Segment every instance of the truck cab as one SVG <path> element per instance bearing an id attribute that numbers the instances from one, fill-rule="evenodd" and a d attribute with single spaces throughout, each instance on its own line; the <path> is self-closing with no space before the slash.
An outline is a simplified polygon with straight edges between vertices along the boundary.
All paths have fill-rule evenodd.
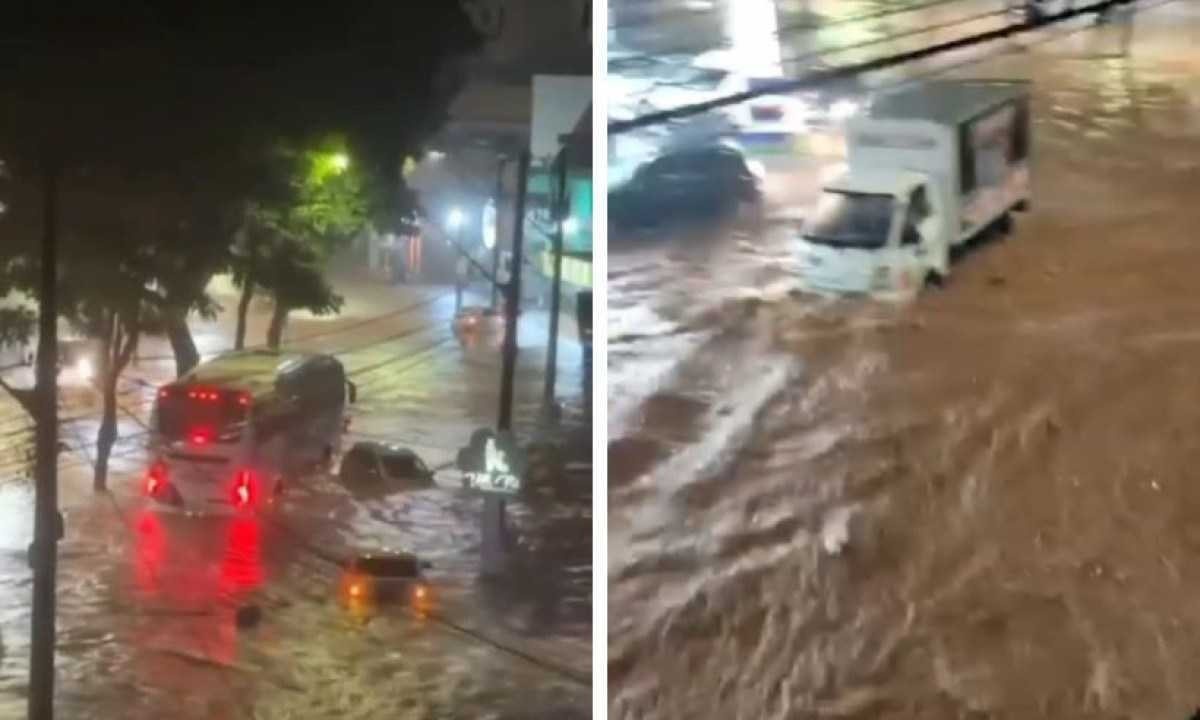
<path id="1" fill-rule="evenodd" d="M 915 172 L 864 172 L 845 175 L 827 185 L 803 230 L 799 258 L 801 272 L 809 288 L 844 294 L 868 294 L 885 297 L 903 297 L 915 293 L 929 277 L 945 274 L 949 262 L 948 249 L 942 241 L 947 219 L 940 185 L 927 175 Z"/>

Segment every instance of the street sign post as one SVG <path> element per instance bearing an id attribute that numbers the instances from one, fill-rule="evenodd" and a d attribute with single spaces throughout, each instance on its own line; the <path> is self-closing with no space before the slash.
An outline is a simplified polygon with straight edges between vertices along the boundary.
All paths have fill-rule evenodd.
<path id="1" fill-rule="evenodd" d="M 505 431 L 498 432 L 483 427 L 472 434 L 469 444 L 459 451 L 455 466 L 463 473 L 463 487 L 483 493 L 484 503 L 481 519 L 481 572 L 486 578 L 503 575 L 508 569 L 511 543 L 507 521 L 506 498 L 521 491 L 527 463 L 524 456 L 509 433 Z"/>
<path id="2" fill-rule="evenodd" d="M 508 496 L 518 494 L 522 490 L 525 459 L 510 435 L 506 432 L 498 433 L 486 428 L 474 432 L 468 446 L 460 450 L 456 464 L 463 475 L 463 488 Z"/>

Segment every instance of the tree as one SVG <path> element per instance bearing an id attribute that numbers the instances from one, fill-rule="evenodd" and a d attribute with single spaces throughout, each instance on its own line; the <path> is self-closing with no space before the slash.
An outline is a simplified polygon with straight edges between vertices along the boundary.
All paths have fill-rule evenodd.
<path id="1" fill-rule="evenodd" d="M 178 224 L 155 244 L 150 260 L 151 294 L 142 318 L 143 333 L 167 336 L 175 359 L 177 377 L 184 375 L 199 363 L 200 357 L 188 324 L 188 317 L 193 314 L 208 320 L 214 319 L 221 308 L 206 291 L 211 278 L 231 265 L 231 254 L 228 239 L 232 236 L 235 226 L 230 214 L 217 202 L 212 206 L 196 205 L 193 200 L 192 207 L 182 213 Z"/>
<path id="2" fill-rule="evenodd" d="M 267 185 L 274 192 L 257 196 L 248 205 L 244 225 L 234 249 L 234 281 L 240 287 L 235 348 L 244 348 L 246 317 L 254 292 L 260 288 L 273 298 L 273 311 L 266 338 L 267 347 L 279 348 L 289 311 L 303 307 L 316 314 L 336 313 L 342 302 L 323 277 L 323 269 L 331 255 L 366 224 L 370 204 L 365 177 L 355 166 L 345 149 L 345 142 L 333 138 L 321 144 L 319 149 L 299 151 L 278 147 L 276 169 L 286 180 L 281 184 L 287 189 L 279 193 L 279 185 Z"/>

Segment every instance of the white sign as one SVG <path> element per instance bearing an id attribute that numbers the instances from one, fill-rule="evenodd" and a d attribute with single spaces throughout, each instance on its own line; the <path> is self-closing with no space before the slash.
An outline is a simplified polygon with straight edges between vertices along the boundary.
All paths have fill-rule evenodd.
<path id="1" fill-rule="evenodd" d="M 505 453 L 497 446 L 495 438 L 491 437 L 486 441 L 484 456 L 484 470 L 480 472 L 467 472 L 465 476 L 468 486 L 474 489 L 494 492 L 517 493 L 521 488 L 520 478 L 512 472 L 509 460 Z"/>

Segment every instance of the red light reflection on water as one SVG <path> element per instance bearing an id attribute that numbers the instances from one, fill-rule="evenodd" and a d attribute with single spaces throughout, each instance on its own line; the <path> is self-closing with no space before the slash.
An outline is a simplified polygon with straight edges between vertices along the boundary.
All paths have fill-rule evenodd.
<path id="1" fill-rule="evenodd" d="M 135 521 L 135 529 L 137 537 L 137 545 L 135 555 L 135 580 L 137 588 L 143 594 L 152 595 L 158 593 L 161 587 L 161 575 L 168 548 L 167 536 L 160 519 L 157 514 L 148 510 L 141 510 Z"/>
<path id="2" fill-rule="evenodd" d="M 179 664 L 163 664 L 160 652 L 166 651 L 182 657 L 202 658 L 214 663 L 225 665 L 235 662 L 239 649 L 239 633 L 234 623 L 234 610 L 265 582 L 262 520 L 253 516 L 226 518 L 190 518 L 166 515 L 145 508 L 134 517 L 133 525 L 136 537 L 133 574 L 134 590 L 153 611 L 133 629 L 135 646 L 153 651 L 138 657 L 139 672 L 153 678 L 153 684 L 173 685 L 179 683 Z M 161 616 L 174 610 L 181 614 L 164 623 Z"/>
<path id="3" fill-rule="evenodd" d="M 146 508 L 133 519 L 137 545 L 133 557 L 134 589 L 142 596 L 155 598 L 188 610 L 206 608 L 222 601 L 237 600 L 262 586 L 266 576 L 263 561 L 263 522 L 254 516 L 199 520 L 164 516 Z"/>
<path id="4" fill-rule="evenodd" d="M 261 522 L 256 516 L 232 518 L 226 530 L 226 546 L 220 574 L 220 583 L 223 594 L 241 594 L 255 589 L 262 585 L 264 578 L 262 559 L 262 543 Z"/>

